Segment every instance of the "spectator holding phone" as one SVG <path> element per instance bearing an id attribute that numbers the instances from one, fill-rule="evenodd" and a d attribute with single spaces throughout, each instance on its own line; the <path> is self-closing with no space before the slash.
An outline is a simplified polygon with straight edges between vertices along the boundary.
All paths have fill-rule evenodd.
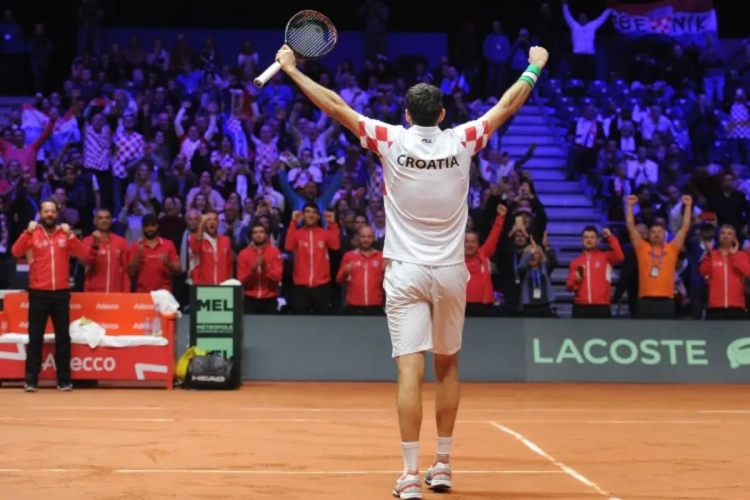
<path id="1" fill-rule="evenodd" d="M 518 270 L 520 274 L 521 290 L 520 304 L 522 316 L 527 317 L 555 317 L 550 305 L 554 302 L 555 297 L 550 276 L 551 272 L 557 267 L 557 261 L 555 253 L 548 245 L 546 231 L 543 237 L 541 246 L 537 245 L 533 237 L 530 238 L 530 244 L 525 250 L 522 258 L 518 265 Z"/>
<path id="2" fill-rule="evenodd" d="M 582 254 L 570 263 L 568 275 L 565 286 L 575 294 L 572 314 L 574 318 L 611 318 L 612 276 L 612 267 L 624 260 L 624 255 L 621 247 L 616 237 L 606 227 L 602 232 L 603 237 L 612 250 L 602 251 L 598 248 L 600 236 L 595 226 L 586 226 L 581 234 L 583 250 Z"/>
<path id="3" fill-rule="evenodd" d="M 734 228 L 729 225 L 725 225 L 720 228 L 718 248 L 713 249 L 713 241 L 707 242 L 707 249 L 701 261 L 700 272 L 707 280 L 709 289 L 706 319 L 711 320 L 739 320 L 744 319 L 746 314 L 745 310 L 744 283 L 745 279 L 750 278 L 750 256 L 745 252 L 740 251 L 740 244 Z"/>

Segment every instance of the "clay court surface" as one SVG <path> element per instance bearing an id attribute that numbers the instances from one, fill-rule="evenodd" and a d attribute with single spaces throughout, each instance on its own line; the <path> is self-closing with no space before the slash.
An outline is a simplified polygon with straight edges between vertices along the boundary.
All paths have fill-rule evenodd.
<path id="1" fill-rule="evenodd" d="M 38 394 L 23 394 L 16 388 L 0 388 L 0 500 L 234 499 L 361 500 L 387 499 L 402 465 L 394 406 L 395 384 L 250 384 L 232 393 L 121 389 L 91 389 L 65 393 L 43 388 Z M 424 498 L 549 500 L 620 499 L 689 499 L 746 500 L 750 498 L 750 386 L 674 386 L 479 384 L 465 386 L 453 454 L 454 492 L 446 496 L 425 491 Z M 427 387 L 420 467 L 427 468 L 435 451 L 435 425 L 432 418 L 434 387 Z"/>

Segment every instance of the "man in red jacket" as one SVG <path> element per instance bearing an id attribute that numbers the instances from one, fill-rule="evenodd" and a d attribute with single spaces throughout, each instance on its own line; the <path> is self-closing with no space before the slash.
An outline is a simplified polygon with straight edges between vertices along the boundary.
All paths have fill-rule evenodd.
<path id="1" fill-rule="evenodd" d="M 582 242 L 583 250 L 582 254 L 570 263 L 566 286 L 575 294 L 572 314 L 573 318 L 611 318 L 612 278 L 612 267 L 624 260 L 624 254 L 618 240 L 608 228 L 603 229 L 602 236 L 612 250 L 603 251 L 598 248 L 600 237 L 598 230 L 593 226 L 586 226 L 582 232 Z"/>
<path id="2" fill-rule="evenodd" d="M 340 247 L 340 237 L 339 226 L 335 221 L 333 212 L 325 212 L 326 220 L 328 224 L 325 229 L 320 226 L 320 215 L 317 205 L 308 202 L 304 207 L 303 212 L 295 211 L 287 233 L 285 245 L 286 252 L 294 252 L 294 263 L 293 274 L 294 290 L 291 310 L 295 314 L 325 314 L 329 312 L 331 299 L 330 290 L 330 267 L 329 250 L 337 251 Z M 301 219 L 305 223 L 298 229 L 298 224 Z"/>
<path id="3" fill-rule="evenodd" d="M 244 304 L 244 314 L 276 314 L 278 310 L 278 294 L 279 284 L 283 276 L 283 263 L 280 252 L 269 240 L 267 230 L 261 222 L 254 222 L 251 228 L 251 241 L 249 245 L 239 252 L 237 259 L 237 278 L 242 284 L 245 297 Z"/>
<path id="4" fill-rule="evenodd" d="M 708 279 L 709 292 L 706 319 L 717 320 L 743 320 L 746 315 L 746 304 L 744 294 L 744 280 L 750 277 L 750 258 L 747 253 L 739 251 L 740 245 L 734 228 L 729 225 L 725 225 L 720 228 L 719 241 L 719 248 L 706 252 L 702 258 L 699 270 L 700 274 Z M 705 243 L 712 247 L 713 241 Z"/>
<path id="5" fill-rule="evenodd" d="M 384 301 L 383 283 L 385 268 L 382 253 L 374 248 L 375 236 L 373 229 L 369 226 L 362 226 L 358 232 L 358 239 L 359 247 L 355 250 L 347 252 L 342 259 L 337 276 L 337 283 L 347 286 L 345 305 L 345 313 L 349 315 L 384 315 L 383 305 Z"/>
<path id="6" fill-rule="evenodd" d="M 70 262 L 71 254 L 78 258 L 83 258 L 83 248 L 80 242 L 67 224 L 55 225 L 59 215 L 57 203 L 52 200 L 45 200 L 40 205 L 40 225 L 35 221 L 30 221 L 27 230 L 22 233 L 12 248 L 13 257 L 20 259 L 30 251 L 28 328 L 29 336 L 25 373 L 25 392 L 34 392 L 38 391 L 38 378 L 42 363 L 42 350 L 47 320 L 51 318 L 55 333 L 55 362 L 57 374 L 57 388 L 63 391 L 72 391 L 70 367 L 71 357 L 71 344 L 69 328 L 70 320 Z"/>
<path id="7" fill-rule="evenodd" d="M 497 215 L 491 230 L 484 244 L 480 248 L 478 234 L 472 231 L 467 231 L 464 241 L 465 255 L 465 261 L 470 277 L 467 288 L 466 316 L 481 317 L 490 315 L 492 311 L 492 306 L 495 300 L 492 279 L 491 261 L 494 255 L 503 230 L 507 207 L 500 203 L 497 207 Z"/>
<path id="8" fill-rule="evenodd" d="M 148 214 L 142 217 L 142 229 L 143 237 L 132 244 L 129 252 L 130 260 L 128 264 L 128 273 L 136 279 L 136 292 L 141 293 L 147 293 L 163 289 L 172 292 L 172 279 L 181 272 L 181 266 L 174 245 L 171 241 L 158 236 L 159 221 L 156 215 Z"/>
<path id="9" fill-rule="evenodd" d="M 103 208 L 96 211 L 95 222 L 96 230 L 83 240 L 84 256 L 83 263 L 85 268 L 84 291 L 89 292 L 112 293 L 128 293 L 131 289 L 131 284 L 127 269 L 128 261 L 128 247 L 125 239 L 111 232 L 112 215 L 109 209 Z"/>
<path id="10" fill-rule="evenodd" d="M 202 218 L 198 229 L 189 239 L 189 249 L 197 256 L 198 262 L 191 274 L 193 285 L 217 285 L 231 278 L 233 274 L 233 257 L 231 241 L 227 236 L 218 234 L 218 212 L 210 209 Z"/>

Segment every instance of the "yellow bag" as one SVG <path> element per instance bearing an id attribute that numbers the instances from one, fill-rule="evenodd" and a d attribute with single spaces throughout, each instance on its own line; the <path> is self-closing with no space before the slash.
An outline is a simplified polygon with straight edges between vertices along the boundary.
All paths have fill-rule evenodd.
<path id="1" fill-rule="evenodd" d="M 190 361 L 194 356 L 204 356 L 208 353 L 203 350 L 196 347 L 189 347 L 185 352 L 178 360 L 175 366 L 175 376 L 177 380 L 181 381 L 185 378 Z"/>

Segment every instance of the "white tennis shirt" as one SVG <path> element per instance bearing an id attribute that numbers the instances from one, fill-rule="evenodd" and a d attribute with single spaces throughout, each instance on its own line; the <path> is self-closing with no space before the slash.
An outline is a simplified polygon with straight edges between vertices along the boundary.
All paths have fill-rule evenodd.
<path id="1" fill-rule="evenodd" d="M 386 219 L 386 232 L 383 256 L 388 259 L 427 266 L 445 266 L 465 263 L 464 238 L 468 213 L 469 174 L 472 156 L 479 152 L 489 141 L 487 121 L 474 121 L 453 129 L 441 130 L 437 127 L 412 126 L 407 129 L 359 116 L 359 135 L 362 145 L 380 156 L 384 172 L 384 203 Z"/>

